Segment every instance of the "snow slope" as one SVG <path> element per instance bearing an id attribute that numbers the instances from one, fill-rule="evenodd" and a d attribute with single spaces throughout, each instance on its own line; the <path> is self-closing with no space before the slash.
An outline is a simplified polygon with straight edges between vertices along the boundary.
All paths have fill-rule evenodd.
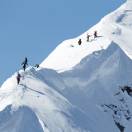
<path id="1" fill-rule="evenodd" d="M 3 132 L 24 132 L 25 130 L 31 132 L 43 132 L 42 126 L 40 124 L 36 116 L 29 108 L 24 106 L 20 108 L 17 110 L 14 109 L 14 112 L 13 109 L 10 107 L 12 106 L 7 106 L 5 110 L 0 113 L 0 131 Z"/>
<path id="2" fill-rule="evenodd" d="M 131 84 L 132 79 L 132 73 L 131 69 L 132 65 L 132 62 L 121 49 L 120 47 L 113 43 L 106 50 L 102 50 L 92 54 L 86 57 L 72 70 L 61 73 L 57 73 L 56 71 L 47 69 L 37 69 L 30 67 L 24 72 L 21 70 L 20 72 L 23 77 L 20 85 L 16 86 L 16 74 L 15 74 L 5 82 L 2 86 L 0 90 L 0 115 L 1 119 L 0 124 L 0 130 L 4 132 L 10 132 L 10 128 L 14 132 L 33 132 L 33 130 L 39 132 L 39 131 L 50 132 L 99 132 L 97 131 L 106 132 L 117 132 L 119 131 L 111 115 L 105 113 L 101 107 L 104 104 L 114 103 L 118 103 L 117 102 L 113 95 L 115 94 L 121 84 L 122 85 Z M 129 122 L 124 119 L 127 125 L 129 126 Z M 132 97 L 128 100 L 132 103 Z M 29 121 L 29 125 L 25 126 L 27 124 L 27 120 Z M 124 67 L 128 68 L 124 71 Z M 14 125 L 9 125 L 12 123 Z"/>
<path id="3" fill-rule="evenodd" d="M 4 82 L 0 89 L 0 132 L 131 132 L 132 112 L 132 96 L 126 91 L 122 91 L 121 87 L 126 85 L 132 87 L 132 73 L 131 66 L 132 68 L 131 51 L 132 50 L 131 43 L 131 34 L 132 1 L 129 0 L 118 9 L 105 17 L 96 25 L 88 31 L 77 38 L 65 41 L 56 48 L 42 64 L 40 68 L 36 68 L 31 66 L 27 68 L 25 72 L 22 70 L 19 71 L 22 77 L 19 85 L 17 85 L 16 78 L 16 73 Z M 94 30 L 98 30 L 99 35 L 96 39 L 90 38 L 90 42 L 86 42 L 86 34 L 88 33 L 92 34 Z M 77 42 L 80 37 L 83 43 L 79 46 Z"/>
<path id="4" fill-rule="evenodd" d="M 10 128 L 13 132 L 32 132 L 33 126 L 32 128 L 32 123 L 35 128 L 34 131 L 41 131 L 52 132 L 96 132 L 97 128 L 102 131 L 106 131 L 106 128 L 103 127 L 104 124 L 109 125 L 105 123 L 109 118 L 110 125 L 110 131 L 116 130 L 117 129 L 114 124 L 111 118 L 100 111 L 97 115 L 97 116 L 100 120 L 102 115 L 104 117 L 104 121 L 100 123 L 100 125 L 99 126 L 95 118 L 91 119 L 90 114 L 88 114 L 77 106 L 78 105 L 71 104 L 65 97 L 61 95 L 53 88 L 49 87 L 48 85 L 43 79 L 42 75 L 44 75 L 42 71 L 37 71 L 36 72 L 34 68 L 29 68 L 24 74 L 21 70 L 21 74 L 23 74 L 24 78 L 19 86 L 16 86 L 16 82 L 15 75 L 14 75 L 6 81 L 3 85 L 0 90 L 0 104 L 1 104 L 0 108 L 1 112 L 0 112 L 2 116 L 0 124 L 0 130 L 4 132 L 10 132 Z M 29 124 L 26 129 L 24 123 L 25 125 L 28 119 L 29 120 Z M 14 125 L 10 126 L 11 122 Z M 49 74 L 50 76 L 50 70 L 49 72 L 48 70 Z M 29 116 L 28 118 L 26 114 Z M 24 118 L 26 116 L 25 120 Z"/>
<path id="5" fill-rule="evenodd" d="M 113 12 L 104 17 L 98 24 L 94 26 L 90 29 L 84 33 L 80 36 L 79 37 L 68 40 L 65 41 L 60 44 L 41 64 L 42 67 L 45 68 L 50 68 L 56 70 L 60 72 L 65 71 L 71 69 L 77 64 L 86 56 L 90 54 L 95 51 L 97 51 L 103 48 L 104 49 L 106 49 L 111 43 L 113 41 L 119 45 L 131 59 L 132 57 L 132 43 L 131 45 L 132 39 L 131 35 L 132 33 L 132 2 L 131 0 L 127 0 L 127 2 L 125 3 L 119 8 Z M 93 34 L 96 29 L 98 31 L 98 35 L 99 37 L 95 39 L 93 39 L 93 36 L 90 38 L 90 42 L 86 42 L 87 38 L 86 37 L 88 32 L 91 35 L 94 35 Z M 78 45 L 78 41 L 81 37 L 82 41 L 82 45 L 80 46 Z"/>
<path id="6" fill-rule="evenodd" d="M 130 85 L 131 85 L 132 79 L 132 70 L 131 72 L 132 63 L 131 59 L 129 59 L 119 46 L 115 45 L 117 44 L 112 43 L 108 48 L 107 50 L 102 50 L 87 56 L 77 65 L 72 70 L 63 72 L 58 74 L 54 72 L 49 70 L 50 72 L 49 76 L 46 72 L 48 70 L 44 71 L 39 71 L 44 75 L 46 75 L 45 81 L 51 86 L 53 87 L 70 101 L 73 104 L 78 106 L 84 110 L 86 109 L 86 112 L 89 111 L 89 105 L 95 105 L 95 103 L 99 104 L 107 102 L 111 101 L 113 97 L 110 96 L 114 93 L 115 93 L 119 86 Z M 91 114 L 92 112 L 93 108 L 92 110 L 91 108 Z"/>

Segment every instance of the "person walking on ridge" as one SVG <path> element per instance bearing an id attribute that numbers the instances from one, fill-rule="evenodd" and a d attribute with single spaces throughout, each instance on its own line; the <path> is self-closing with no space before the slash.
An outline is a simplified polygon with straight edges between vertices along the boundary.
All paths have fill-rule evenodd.
<path id="1" fill-rule="evenodd" d="M 79 39 L 78 44 L 81 45 L 82 41 L 83 40 Z"/>
<path id="2" fill-rule="evenodd" d="M 17 75 L 16 80 L 17 78 L 17 84 L 19 85 L 21 77 L 20 73 L 18 71 Z"/>
<path id="3" fill-rule="evenodd" d="M 40 67 L 39 64 L 36 64 L 35 67 L 38 68 Z"/>
<path id="4" fill-rule="evenodd" d="M 28 66 L 28 61 L 26 56 L 25 59 L 23 63 L 22 64 L 24 72 L 26 68 L 27 64 Z"/>
<path id="5" fill-rule="evenodd" d="M 94 31 L 94 39 L 98 37 L 97 32 L 98 31 Z"/>
<path id="6" fill-rule="evenodd" d="M 92 35 L 87 34 L 87 42 L 91 41 L 90 40 L 90 36 Z"/>

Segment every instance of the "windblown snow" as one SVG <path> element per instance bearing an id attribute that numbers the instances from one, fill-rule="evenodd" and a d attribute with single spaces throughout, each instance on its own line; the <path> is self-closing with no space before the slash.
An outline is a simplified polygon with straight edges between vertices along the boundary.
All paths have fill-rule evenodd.
<path id="1" fill-rule="evenodd" d="M 0 132 L 132 132 L 132 125 L 131 127 L 132 120 L 132 69 L 132 36 L 132 0 L 128 0 L 119 8 L 117 10 L 106 16 L 96 25 L 80 36 L 76 38 L 64 41 L 41 63 L 40 68 L 29 66 L 25 71 L 21 70 L 19 71 L 22 77 L 19 85 L 17 85 L 16 78 L 16 73 L 6 80 L 0 88 Z M 92 35 L 96 29 L 98 33 L 98 38 L 91 36 L 89 42 L 87 42 L 87 34 Z M 82 39 L 82 44 L 78 46 L 78 40 Z"/>

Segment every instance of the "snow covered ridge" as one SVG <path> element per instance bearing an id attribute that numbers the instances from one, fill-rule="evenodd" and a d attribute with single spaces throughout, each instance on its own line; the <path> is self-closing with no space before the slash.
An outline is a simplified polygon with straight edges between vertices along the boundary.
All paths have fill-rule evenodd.
<path id="1" fill-rule="evenodd" d="M 67 40 L 63 42 L 59 45 L 57 47 L 41 64 L 42 67 L 45 68 L 50 68 L 58 71 L 59 72 L 65 71 L 71 69 L 76 65 L 86 56 L 90 54 L 95 51 L 97 51 L 103 48 L 104 49 L 106 49 L 111 43 L 113 41 L 119 45 L 130 58 L 132 58 L 132 46 L 131 41 L 132 43 L 132 36 L 131 38 L 132 32 L 132 1 L 130 0 L 129 0 L 125 3 L 119 8 L 113 12 L 104 17 L 100 22 L 84 33 L 78 37 L 73 39 Z M 93 37 L 93 34 L 96 29 L 98 33 L 99 38 L 98 36 L 95 40 Z M 90 40 L 91 41 L 87 42 L 87 33 L 89 33 L 91 35 Z M 78 40 L 80 39 L 82 40 L 82 44 L 80 45 L 78 45 Z"/>
<path id="2" fill-rule="evenodd" d="M 71 70 L 66 72 L 58 73 L 56 71 L 48 69 L 37 69 L 33 67 L 29 67 L 24 73 L 22 70 L 20 72 L 23 78 L 18 86 L 16 80 L 16 76 L 15 74 L 5 82 L 2 86 L 0 90 L 0 131 L 3 132 L 100 132 L 120 132 L 119 125 L 126 130 L 123 132 L 128 132 L 131 128 L 132 97 L 125 92 L 120 91 L 119 86 L 131 85 L 132 79 L 132 73 L 131 69 L 132 65 L 132 62 L 122 50 L 119 46 L 114 43 L 112 43 L 106 50 L 102 50 L 95 52 L 90 55 L 86 56 L 82 61 Z M 119 101 L 121 98 L 125 98 L 125 104 Z M 114 115 L 114 111 L 117 111 L 118 115 Z M 27 121 L 29 121 L 29 125 L 27 125 Z M 128 107 L 125 110 L 125 105 Z M 117 95 L 119 92 L 122 94 Z M 120 112 L 119 110 L 123 110 Z"/>
<path id="3" fill-rule="evenodd" d="M 0 89 L 0 132 L 131 132 L 132 130 L 132 59 L 131 61 L 132 55 L 132 36 L 132 7 L 131 0 L 128 1 L 118 9 L 105 17 L 96 25 L 86 32 L 77 38 L 65 41 L 57 47 L 41 65 L 39 69 L 31 66 L 24 71 L 22 70 L 19 71 L 22 77 L 18 86 L 17 84 L 16 77 L 16 73 L 4 82 Z M 98 32 L 98 37 L 94 38 L 93 33 L 96 29 Z M 92 34 L 89 41 L 87 41 L 87 33 Z M 80 38 L 82 42 L 81 45 L 77 45 Z"/>

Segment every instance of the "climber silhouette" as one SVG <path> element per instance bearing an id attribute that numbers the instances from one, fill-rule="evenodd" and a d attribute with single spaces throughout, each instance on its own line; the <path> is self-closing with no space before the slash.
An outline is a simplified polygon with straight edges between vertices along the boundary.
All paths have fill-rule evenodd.
<path id="1" fill-rule="evenodd" d="M 27 64 L 28 66 L 28 61 L 26 56 L 25 59 L 21 65 L 23 66 L 23 70 L 25 71 Z"/>
<path id="2" fill-rule="evenodd" d="M 35 67 L 38 68 L 40 67 L 39 64 L 36 64 Z"/>
<path id="3" fill-rule="evenodd" d="M 91 35 L 87 34 L 87 42 L 89 42 Z"/>
<path id="4" fill-rule="evenodd" d="M 17 75 L 16 80 L 17 78 L 17 84 L 19 85 L 21 77 L 20 73 L 18 71 Z"/>
<path id="5" fill-rule="evenodd" d="M 80 38 L 78 41 L 79 46 L 80 44 L 81 46 L 82 41 Z"/>
<path id="6" fill-rule="evenodd" d="M 94 32 L 93 36 L 94 34 L 94 38 L 97 38 L 98 37 L 97 32 L 98 31 L 94 31 Z"/>

